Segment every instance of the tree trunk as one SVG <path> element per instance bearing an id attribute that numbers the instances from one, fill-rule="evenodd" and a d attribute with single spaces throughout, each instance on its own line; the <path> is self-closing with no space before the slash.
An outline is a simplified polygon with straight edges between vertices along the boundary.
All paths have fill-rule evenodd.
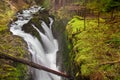
<path id="1" fill-rule="evenodd" d="M 0 53 L 0 58 L 5 59 L 7 59 L 17 62 L 27 65 L 28 65 L 37 69 L 46 71 L 54 74 L 68 78 L 70 78 L 70 76 L 64 73 L 56 71 L 41 65 L 35 63 L 24 59 L 14 57 L 6 54 Z"/>
<path id="2" fill-rule="evenodd" d="M 98 28 L 100 25 L 100 18 L 99 20 L 100 16 L 100 12 L 98 10 Z"/>
<path id="3" fill-rule="evenodd" d="M 84 32 L 86 29 L 86 3 L 84 6 Z"/>

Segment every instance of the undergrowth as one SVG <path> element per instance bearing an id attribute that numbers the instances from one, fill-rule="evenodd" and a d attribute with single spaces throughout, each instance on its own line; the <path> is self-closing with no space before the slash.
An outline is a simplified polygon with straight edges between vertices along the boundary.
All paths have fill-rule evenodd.
<path id="1" fill-rule="evenodd" d="M 71 51 L 69 54 L 70 62 L 71 62 L 68 67 L 72 67 L 72 73 L 74 77 L 75 75 L 75 79 L 79 79 L 86 80 L 86 78 L 89 78 L 89 80 L 120 80 L 120 76 L 119 78 L 120 72 L 119 62 L 120 56 L 120 25 L 119 21 L 116 23 L 106 23 L 104 19 L 101 18 L 100 21 L 101 22 L 99 27 L 96 19 L 91 20 L 87 19 L 86 22 L 86 30 L 84 30 L 84 22 L 82 18 L 83 17 L 75 16 L 74 16 L 72 20 L 69 21 L 67 26 L 66 28 L 68 36 L 69 46 L 69 47 Z M 114 61 L 118 61 L 118 63 L 109 64 L 109 62 L 113 62 Z M 106 62 L 107 63 L 103 65 L 104 62 Z"/>

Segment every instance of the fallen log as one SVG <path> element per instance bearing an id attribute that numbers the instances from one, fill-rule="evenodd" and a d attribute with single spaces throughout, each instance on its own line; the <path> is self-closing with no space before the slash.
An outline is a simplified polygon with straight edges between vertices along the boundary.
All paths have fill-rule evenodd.
<path id="1" fill-rule="evenodd" d="M 71 79 L 72 78 L 68 75 L 62 72 L 59 72 L 46 67 L 35 63 L 24 59 L 14 57 L 6 54 L 0 53 L 0 58 L 4 59 L 8 59 L 14 61 L 14 62 L 18 62 L 23 64 L 28 65 L 37 69 L 46 71 L 57 75 Z"/>

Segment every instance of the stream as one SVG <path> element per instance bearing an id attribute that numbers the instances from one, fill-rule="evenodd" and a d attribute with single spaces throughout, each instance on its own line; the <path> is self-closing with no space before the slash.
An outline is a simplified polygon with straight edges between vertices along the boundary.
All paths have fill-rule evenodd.
<path id="1" fill-rule="evenodd" d="M 33 17 L 34 14 L 39 11 L 45 9 L 37 6 L 32 6 L 32 7 L 26 10 L 23 10 L 22 13 L 17 13 L 17 21 L 12 22 L 12 24 L 10 26 L 10 30 L 13 34 L 14 35 L 18 36 L 24 39 L 24 40 L 27 44 L 28 48 L 28 50 L 31 54 L 31 57 L 32 61 L 36 63 L 47 67 L 54 70 L 59 71 L 59 66 L 56 65 L 56 59 L 57 51 L 59 50 L 58 46 L 59 46 L 58 42 L 54 37 L 52 31 L 52 25 L 54 20 L 50 17 L 48 17 L 50 23 L 48 25 L 44 22 L 46 21 L 41 21 L 41 26 L 44 31 L 44 33 L 38 29 L 35 25 L 36 24 L 31 24 L 31 25 L 36 32 L 39 33 L 39 37 L 42 39 L 40 40 L 36 37 L 28 33 L 27 33 L 22 29 L 23 25 L 27 24 Z M 61 77 L 54 74 L 33 68 L 32 68 L 31 72 L 33 79 L 34 80 L 61 80 Z"/>

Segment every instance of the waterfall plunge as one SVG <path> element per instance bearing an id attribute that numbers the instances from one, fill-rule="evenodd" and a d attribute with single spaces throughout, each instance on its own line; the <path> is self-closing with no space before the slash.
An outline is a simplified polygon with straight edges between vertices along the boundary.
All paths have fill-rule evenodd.
<path id="1" fill-rule="evenodd" d="M 41 25 L 43 29 L 45 32 L 45 34 L 44 34 L 41 32 L 40 31 L 34 24 L 32 24 L 33 28 L 39 33 L 39 35 L 41 38 L 43 44 L 41 44 L 41 42 L 35 37 L 30 34 L 26 33 L 23 31 L 22 30 L 23 25 L 29 22 L 29 21 L 32 17 L 32 13 L 33 14 L 37 12 L 41 9 L 42 11 L 42 8 L 40 7 L 32 7 L 27 10 L 23 10 L 23 12 L 21 15 L 19 12 L 17 16 L 18 20 L 12 23 L 11 26 L 10 31 L 14 34 L 12 35 L 16 35 L 22 37 L 26 42 L 28 46 L 28 50 L 31 52 L 32 56 L 32 61 L 34 62 L 42 65 L 52 69 L 58 71 L 58 67 L 56 65 L 56 54 L 58 50 L 58 43 L 56 39 L 54 39 L 51 28 L 53 22 L 52 18 L 49 18 L 50 21 L 49 28 L 43 20 L 41 24 Z M 33 79 L 36 80 L 61 80 L 60 77 L 51 73 L 46 72 L 42 70 L 37 70 L 39 69 L 32 68 Z M 44 49 L 45 47 L 47 49 Z M 44 44 L 44 48 L 43 47 Z"/>

